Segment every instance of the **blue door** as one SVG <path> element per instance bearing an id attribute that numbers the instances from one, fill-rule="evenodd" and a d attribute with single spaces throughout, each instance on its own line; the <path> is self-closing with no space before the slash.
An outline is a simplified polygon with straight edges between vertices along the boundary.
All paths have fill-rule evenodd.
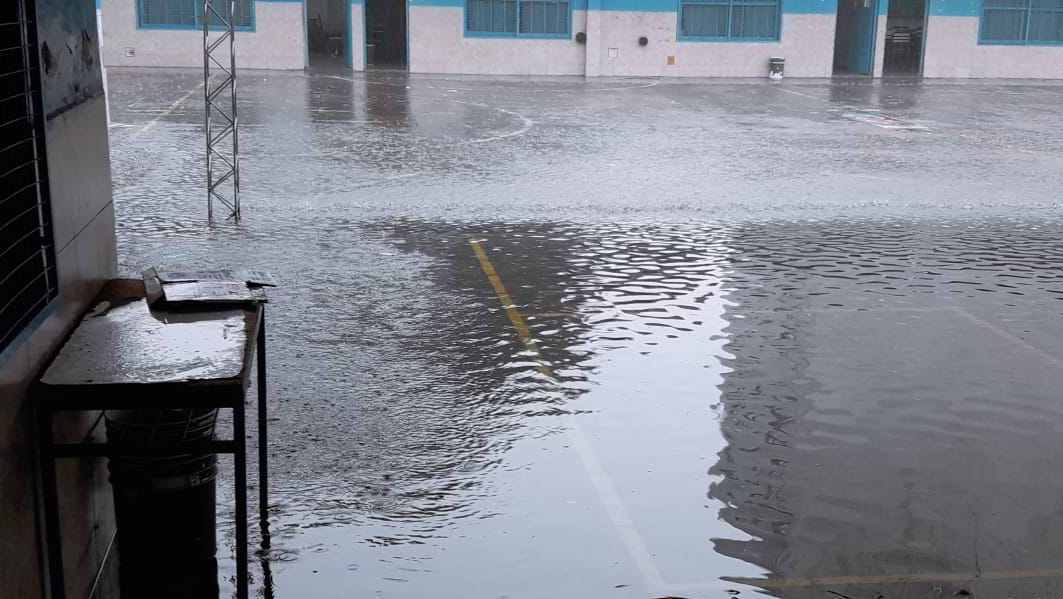
<path id="1" fill-rule="evenodd" d="M 874 49 L 877 26 L 877 0 L 855 0 L 854 10 L 852 14 L 852 36 L 850 42 L 848 62 L 850 72 L 867 75 L 871 75 L 873 71 Z"/>
<path id="2" fill-rule="evenodd" d="M 877 12 L 878 2 L 887 2 L 890 0 L 839 0 L 836 37 L 835 67 L 851 74 L 871 75 L 873 73 L 875 40 L 877 31 Z"/>

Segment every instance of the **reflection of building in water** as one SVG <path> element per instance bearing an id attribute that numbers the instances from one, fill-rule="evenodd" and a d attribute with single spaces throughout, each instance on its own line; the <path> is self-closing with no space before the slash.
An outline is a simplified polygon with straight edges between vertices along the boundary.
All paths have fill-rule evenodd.
<path id="1" fill-rule="evenodd" d="M 810 409 L 809 394 L 814 384 L 807 376 L 808 360 L 805 335 L 813 316 L 805 311 L 808 307 L 807 296 L 799 290 L 784 294 L 767 293 L 755 283 L 756 271 L 744 271 L 740 253 L 733 256 L 735 267 L 728 282 L 730 306 L 725 313 L 728 341 L 726 350 L 731 357 L 724 359 L 726 370 L 720 396 L 723 416 L 720 429 L 728 445 L 719 453 L 719 460 L 709 473 L 723 477 L 710 487 L 709 495 L 723 503 L 719 517 L 756 538 L 750 541 L 714 539 L 716 550 L 726 555 L 750 562 L 775 573 L 786 556 L 788 530 L 794 523 L 788 483 L 795 421 Z M 732 249 L 742 247 L 739 239 Z"/>
<path id="2" fill-rule="evenodd" d="M 406 73 L 394 72 L 371 76 L 367 76 L 364 81 L 366 103 L 365 104 L 366 116 L 372 124 L 387 129 L 396 129 L 400 130 L 410 125 L 410 104 L 408 78 Z"/>
<path id="3" fill-rule="evenodd" d="M 1006 314 L 1020 322 L 1038 309 L 1053 310 L 1049 283 L 1033 275 L 1044 249 L 1035 243 L 1013 250 L 1014 268 L 1000 262 L 997 232 L 909 224 L 904 225 L 756 224 L 735 230 L 727 310 L 730 361 L 721 389 L 727 443 L 712 471 L 725 476 L 708 491 L 726 504 L 720 516 L 756 539 L 714 541 L 718 551 L 762 566 L 796 587 L 763 586 L 766 590 L 787 597 L 823 596 L 800 583 L 811 578 L 856 577 L 837 581 L 834 591 L 855 580 L 869 581 L 857 590 L 887 597 L 924 597 L 936 585 L 953 594 L 983 573 L 1003 574 L 1000 580 L 976 582 L 987 596 L 1058 596 L 1060 577 L 1021 575 L 1032 570 L 1055 571 L 1063 565 L 1063 485 L 1050 465 L 1063 456 L 1063 413 L 1056 400 L 1063 377 L 1056 357 L 1029 348 L 1001 326 L 987 324 L 979 314 Z M 927 576 L 923 582 L 899 584 L 908 575 Z"/>

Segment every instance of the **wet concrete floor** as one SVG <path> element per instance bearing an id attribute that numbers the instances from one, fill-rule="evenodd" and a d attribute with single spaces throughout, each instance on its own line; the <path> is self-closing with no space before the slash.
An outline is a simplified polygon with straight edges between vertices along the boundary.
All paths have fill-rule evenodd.
<path id="1" fill-rule="evenodd" d="M 536 79 L 245 72 L 241 75 L 244 222 L 207 227 L 202 183 L 201 76 L 196 70 L 110 70 L 112 155 L 121 267 L 246 267 L 273 271 L 284 284 L 271 294 L 272 549 L 253 570 L 255 592 L 262 597 L 786 597 L 791 598 L 1056 597 L 1063 594 L 1063 269 L 1063 85 L 1026 82 L 713 81 Z M 232 593 L 232 516 L 224 486 L 220 497 L 223 590 Z"/>

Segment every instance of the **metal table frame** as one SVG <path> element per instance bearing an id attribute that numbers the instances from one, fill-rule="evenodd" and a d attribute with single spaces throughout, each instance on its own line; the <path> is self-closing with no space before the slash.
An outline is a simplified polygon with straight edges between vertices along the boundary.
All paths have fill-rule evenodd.
<path id="1" fill-rule="evenodd" d="M 101 385 L 54 389 L 40 388 L 35 402 L 39 427 L 38 431 L 48 575 L 52 599 L 66 599 L 55 459 L 81 457 L 154 456 L 229 454 L 234 455 L 237 595 L 239 599 L 248 599 L 248 547 L 246 419 L 245 398 L 249 377 L 249 362 L 257 353 L 257 395 L 260 522 L 264 547 L 268 547 L 268 466 L 267 448 L 268 428 L 264 305 L 248 310 L 248 324 L 253 325 L 255 344 L 247 343 L 241 376 L 232 379 L 144 385 Z M 150 408 L 213 408 L 233 410 L 233 439 L 157 446 L 132 445 L 112 442 L 55 443 L 53 425 L 54 413 L 68 411 L 92 411 L 145 408 L 144 393 L 152 393 Z"/>

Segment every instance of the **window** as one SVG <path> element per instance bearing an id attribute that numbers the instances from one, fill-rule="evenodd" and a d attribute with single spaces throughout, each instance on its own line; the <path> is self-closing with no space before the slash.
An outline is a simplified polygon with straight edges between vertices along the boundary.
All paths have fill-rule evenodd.
<path id="1" fill-rule="evenodd" d="M 570 33 L 570 0 L 466 0 L 466 31 L 470 34 L 537 37 L 567 37 Z"/>
<path id="2" fill-rule="evenodd" d="M 1063 44 L 1063 0 L 984 0 L 981 22 L 980 41 L 984 43 L 1015 44 Z"/>
<path id="3" fill-rule="evenodd" d="M 203 14 L 203 0 L 138 0 L 138 24 L 142 28 L 198 29 L 202 26 L 199 17 Z M 253 0 L 236 0 L 235 28 L 248 29 L 253 28 Z M 226 17 L 230 8 L 229 2 L 217 2 L 214 8 Z M 211 26 L 221 27 L 221 20 L 211 14 Z"/>
<path id="4" fill-rule="evenodd" d="M 680 0 L 680 37 L 725 40 L 747 40 L 762 41 L 779 39 L 780 23 L 780 0 Z"/>
<path id="5" fill-rule="evenodd" d="M 7 24 L 0 28 L 0 58 L 4 73 L 0 78 L 0 145 L 0 352 L 57 296 L 56 273 L 44 153 L 44 141 L 35 24 L 25 18 L 27 7 L 23 2 L 6 2 L 0 8 L 0 22 Z"/>

